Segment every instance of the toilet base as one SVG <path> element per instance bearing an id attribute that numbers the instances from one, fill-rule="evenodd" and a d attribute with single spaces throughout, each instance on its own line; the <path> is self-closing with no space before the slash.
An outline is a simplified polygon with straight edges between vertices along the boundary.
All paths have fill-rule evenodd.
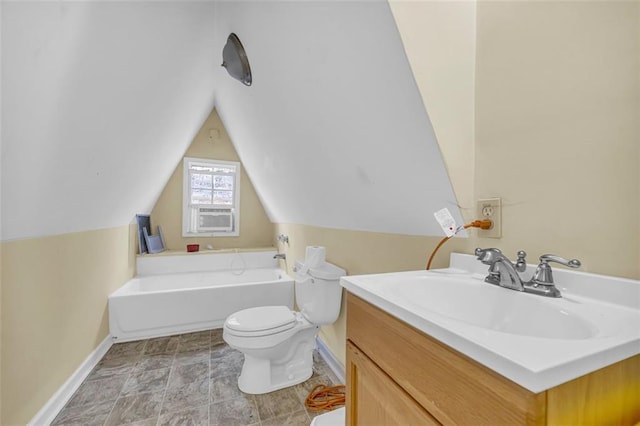
<path id="1" fill-rule="evenodd" d="M 246 352 L 244 354 L 245 359 L 243 364 L 242 371 L 238 379 L 238 386 L 241 391 L 248 394 L 263 394 L 299 384 L 310 378 L 313 373 L 313 352 L 315 348 L 315 337 L 319 327 L 312 327 L 305 330 L 301 330 L 293 341 L 288 341 L 279 348 L 274 348 L 276 353 L 280 349 L 284 349 L 286 355 L 272 359 L 254 356 Z"/>
<path id="2" fill-rule="evenodd" d="M 312 366 L 305 371 L 299 371 L 293 374 L 287 375 L 283 373 L 277 373 L 268 379 L 265 378 L 257 380 L 258 375 L 269 370 L 262 368 L 257 372 L 248 367 L 245 373 L 246 359 L 247 355 L 245 355 L 245 363 L 243 366 L 242 372 L 238 379 L 238 386 L 241 391 L 248 394 L 262 394 L 272 392 L 302 383 L 311 377 L 313 373 Z M 259 360 L 264 362 L 269 360 Z"/>

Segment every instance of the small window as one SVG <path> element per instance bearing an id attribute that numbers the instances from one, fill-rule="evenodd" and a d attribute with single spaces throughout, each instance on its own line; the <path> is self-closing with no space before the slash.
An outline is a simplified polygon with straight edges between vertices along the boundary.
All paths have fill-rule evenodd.
<path id="1" fill-rule="evenodd" d="M 183 167 L 183 237 L 208 236 L 239 236 L 239 186 L 240 164 L 236 162 L 232 162 L 184 157 Z"/>

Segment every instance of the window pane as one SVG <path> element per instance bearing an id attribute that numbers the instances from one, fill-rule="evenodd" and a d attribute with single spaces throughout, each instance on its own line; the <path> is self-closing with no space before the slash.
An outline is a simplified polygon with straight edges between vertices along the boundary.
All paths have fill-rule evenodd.
<path id="1" fill-rule="evenodd" d="M 191 194 L 191 204 L 212 204 L 212 191 L 203 189 L 192 189 Z"/>
<path id="2" fill-rule="evenodd" d="M 213 204 L 229 205 L 233 205 L 233 191 L 219 191 L 215 190 L 217 191 L 213 191 Z"/>
<path id="3" fill-rule="evenodd" d="M 213 178 L 213 188 L 215 189 L 228 190 L 233 190 L 233 180 L 234 182 L 233 176 L 221 175 L 214 175 Z"/>
<path id="4" fill-rule="evenodd" d="M 200 188 L 207 189 L 212 189 L 213 176 L 209 174 L 205 174 L 191 173 L 191 188 L 195 190 Z"/>
<path id="5" fill-rule="evenodd" d="M 191 170 L 202 171 L 213 171 L 213 168 L 210 166 L 192 165 L 190 167 Z"/>
<path id="6" fill-rule="evenodd" d="M 235 167 L 219 166 L 213 166 L 213 172 L 230 173 L 232 174 L 235 173 Z"/>
<path id="7" fill-rule="evenodd" d="M 237 215 L 233 214 L 233 229 L 232 233 L 219 231 L 211 232 L 198 229 L 199 211 L 200 206 L 216 209 L 222 209 L 221 212 L 230 211 L 234 212 L 240 196 L 240 180 L 236 181 L 239 177 L 242 166 L 237 162 L 199 158 L 185 157 L 183 163 L 184 188 L 183 201 L 182 234 L 186 237 L 202 234 L 227 235 L 238 235 L 238 220 Z"/>

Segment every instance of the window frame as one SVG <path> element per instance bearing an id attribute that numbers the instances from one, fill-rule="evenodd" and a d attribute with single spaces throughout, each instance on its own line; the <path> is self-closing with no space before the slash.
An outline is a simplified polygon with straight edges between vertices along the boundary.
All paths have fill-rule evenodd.
<path id="1" fill-rule="evenodd" d="M 240 162 L 191 157 L 184 157 L 183 162 L 183 182 L 182 223 L 182 237 L 228 237 L 239 236 L 240 214 L 239 208 L 240 202 L 240 185 L 241 167 Z M 235 168 L 234 179 L 233 198 L 233 202 L 232 206 L 216 204 L 191 204 L 191 186 L 190 174 L 192 165 L 212 166 L 231 167 Z M 224 209 L 229 208 L 232 210 L 233 223 L 233 230 L 229 231 L 192 232 L 192 226 L 191 219 L 193 206 L 201 206 Z"/>

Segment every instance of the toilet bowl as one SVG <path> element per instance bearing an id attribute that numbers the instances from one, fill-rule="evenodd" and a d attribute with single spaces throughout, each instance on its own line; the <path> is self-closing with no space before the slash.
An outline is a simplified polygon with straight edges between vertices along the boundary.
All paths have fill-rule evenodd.
<path id="1" fill-rule="evenodd" d="M 226 319 L 223 330 L 223 338 L 231 347 L 244 353 L 244 361 L 238 384 L 241 391 L 251 394 L 262 394 L 298 384 L 308 379 L 313 373 L 313 351 L 316 346 L 315 340 L 321 325 L 331 324 L 336 320 L 339 314 L 342 290 L 339 284 L 339 278 L 347 274 L 343 269 L 324 261 L 324 248 L 321 256 L 315 251 L 309 263 L 309 249 L 305 261 L 296 261 L 295 280 L 296 301 L 300 312 L 293 311 L 285 306 L 266 306 L 241 310 L 231 315 Z"/>
<path id="2" fill-rule="evenodd" d="M 312 375 L 312 354 L 315 347 L 315 339 L 319 326 L 312 324 L 299 313 L 292 311 L 287 306 L 266 306 L 239 311 L 228 318 L 223 331 L 223 339 L 233 348 L 243 352 L 245 358 L 238 384 L 241 391 L 252 394 L 266 393 L 303 382 Z"/>

